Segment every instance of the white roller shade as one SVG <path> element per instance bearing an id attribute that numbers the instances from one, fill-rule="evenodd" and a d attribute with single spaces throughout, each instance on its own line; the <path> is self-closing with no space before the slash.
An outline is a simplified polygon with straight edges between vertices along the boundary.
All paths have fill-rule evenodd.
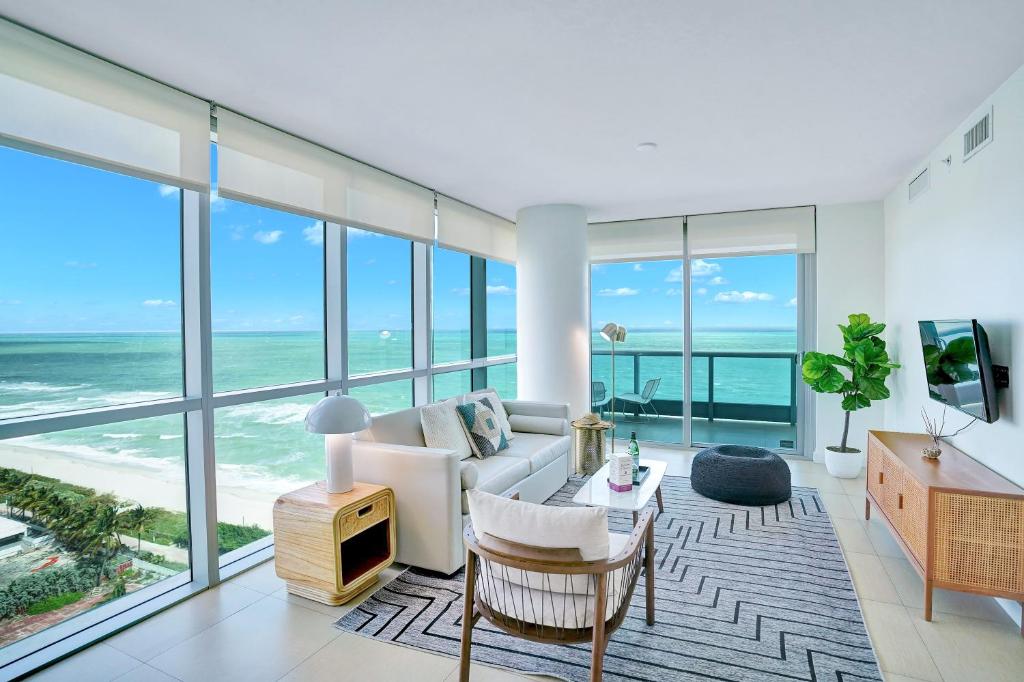
<path id="1" fill-rule="evenodd" d="M 592 262 L 604 262 L 670 259 L 678 259 L 683 257 L 684 247 L 684 226 L 685 222 L 683 218 L 652 219 L 590 224 L 588 231 L 588 237 L 590 258 Z"/>
<path id="2" fill-rule="evenodd" d="M 814 207 L 796 207 L 691 216 L 687 216 L 687 235 L 689 255 L 696 258 L 705 258 L 784 253 L 813 253 L 815 249 L 815 218 Z"/>
<path id="3" fill-rule="evenodd" d="M 434 240 L 433 192 L 424 188 L 224 109 L 217 108 L 217 126 L 218 194 L 222 196 L 309 215 L 338 223 L 358 226 L 420 241 Z"/>
<path id="4" fill-rule="evenodd" d="M 0 139 L 14 146 L 202 191 L 209 188 L 209 156 L 210 134 L 209 104 L 205 102 L 0 19 Z"/>
<path id="5" fill-rule="evenodd" d="M 516 236 L 514 223 L 440 194 L 437 197 L 438 220 L 437 241 L 440 246 L 474 254 L 483 257 L 512 263 L 516 262 Z"/>

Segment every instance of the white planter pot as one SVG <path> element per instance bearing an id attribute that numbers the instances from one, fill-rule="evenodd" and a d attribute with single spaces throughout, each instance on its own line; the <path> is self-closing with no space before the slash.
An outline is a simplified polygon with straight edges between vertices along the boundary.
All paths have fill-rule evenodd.
<path id="1" fill-rule="evenodd" d="M 863 454 L 859 450 L 854 452 L 842 452 L 834 451 L 831 447 L 826 450 L 825 462 L 828 472 L 833 476 L 839 478 L 856 478 L 859 474 L 863 465 Z"/>

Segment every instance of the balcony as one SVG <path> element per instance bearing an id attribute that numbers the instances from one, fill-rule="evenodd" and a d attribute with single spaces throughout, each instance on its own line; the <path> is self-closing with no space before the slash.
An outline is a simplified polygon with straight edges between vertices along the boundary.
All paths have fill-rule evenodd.
<path id="1" fill-rule="evenodd" d="M 798 354 L 794 352 L 692 351 L 692 445 L 728 443 L 758 446 L 772 449 L 793 450 L 797 448 L 797 408 Z M 615 401 L 617 438 L 628 437 L 630 431 L 636 431 L 639 440 L 667 443 L 683 443 L 683 431 L 683 352 L 668 350 L 616 349 L 616 392 L 618 398 L 628 393 L 642 395 L 648 380 L 662 379 L 649 403 L 642 407 L 635 403 Z M 610 350 L 593 350 L 592 374 L 594 382 L 603 382 L 607 396 L 611 395 Z M 610 418 L 610 403 L 603 406 L 604 418 Z"/>

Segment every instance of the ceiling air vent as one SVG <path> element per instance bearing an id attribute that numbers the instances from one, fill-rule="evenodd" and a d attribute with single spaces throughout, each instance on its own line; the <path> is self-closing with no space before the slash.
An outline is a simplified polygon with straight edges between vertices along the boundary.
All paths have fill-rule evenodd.
<path id="1" fill-rule="evenodd" d="M 965 162 L 991 141 L 993 135 L 992 120 L 992 111 L 991 109 L 968 130 L 964 133 L 963 140 L 963 161 Z"/>
<path id="2" fill-rule="evenodd" d="M 915 199 L 929 188 L 930 184 L 930 179 L 929 168 L 925 167 L 916 177 L 911 180 L 908 186 L 908 192 L 909 200 L 913 201 Z"/>

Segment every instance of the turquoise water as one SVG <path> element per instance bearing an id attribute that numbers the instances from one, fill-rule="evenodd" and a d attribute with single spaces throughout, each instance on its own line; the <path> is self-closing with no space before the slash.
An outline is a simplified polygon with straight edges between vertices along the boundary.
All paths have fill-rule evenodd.
<path id="1" fill-rule="evenodd" d="M 179 334 L 0 334 L 0 418 L 106 406 L 182 395 L 182 340 Z M 321 397 L 316 395 L 218 409 L 215 413 L 215 443 L 219 483 L 275 492 L 322 476 L 323 438 L 304 432 L 303 421 L 307 409 Z M 324 344 L 319 332 L 249 333 L 216 333 L 213 338 L 215 391 L 228 391 L 323 378 Z M 67 452 L 78 457 L 163 471 L 183 472 L 185 427 L 182 415 L 168 416 L 16 439 L 14 443 Z M 715 368 L 715 396 L 718 401 L 789 405 L 789 366 L 786 360 L 718 359 Z M 352 374 L 409 368 L 413 357 L 409 331 L 377 332 L 359 331 L 350 336 L 349 361 Z M 794 331 L 694 331 L 694 350 L 796 352 Z M 352 393 L 377 414 L 412 405 L 412 381 L 405 380 L 353 389 Z M 682 360 L 678 357 L 644 358 L 640 365 L 640 383 L 656 376 L 662 379 L 658 397 L 682 399 Z M 681 333 L 637 330 L 617 350 L 681 350 Z M 465 331 L 437 331 L 434 351 L 440 362 L 468 356 L 469 333 Z M 441 398 L 469 391 L 470 372 L 458 372 L 434 376 L 434 394 Z M 516 395 L 514 364 L 489 369 L 488 382 L 506 396 Z M 492 354 L 515 352 L 515 332 L 493 331 L 487 342 Z M 633 359 L 617 358 L 617 389 L 620 394 L 633 386 Z M 694 358 L 695 398 L 700 401 L 707 391 L 707 360 Z M 594 357 L 594 380 L 610 381 L 607 356 Z M 593 349 L 605 350 L 610 346 L 595 334 Z"/>

